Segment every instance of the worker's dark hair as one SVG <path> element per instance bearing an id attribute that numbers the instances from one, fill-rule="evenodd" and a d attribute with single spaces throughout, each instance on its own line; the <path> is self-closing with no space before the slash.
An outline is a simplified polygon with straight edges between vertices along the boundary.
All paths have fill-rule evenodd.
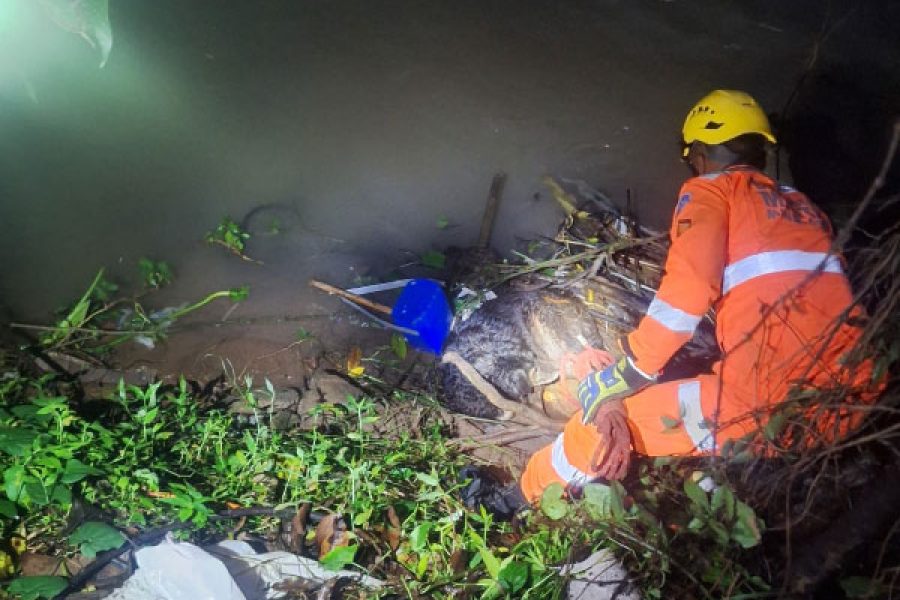
<path id="1" fill-rule="evenodd" d="M 746 164 L 757 168 L 761 170 L 765 170 L 767 158 L 766 149 L 767 140 L 763 135 L 754 133 L 749 133 L 741 135 L 721 144 L 733 155 L 733 159 L 726 161 L 730 164 Z"/>

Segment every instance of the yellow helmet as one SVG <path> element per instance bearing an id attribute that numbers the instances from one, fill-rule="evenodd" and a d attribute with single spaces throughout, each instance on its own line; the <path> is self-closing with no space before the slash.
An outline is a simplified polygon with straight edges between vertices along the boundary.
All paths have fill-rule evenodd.
<path id="1" fill-rule="evenodd" d="M 721 144 L 741 135 L 751 133 L 760 134 L 773 144 L 777 143 L 766 115 L 756 101 L 745 92 L 733 90 L 715 90 L 700 100 L 687 115 L 682 131 L 683 140 L 687 147 L 696 140 L 711 145 Z"/>

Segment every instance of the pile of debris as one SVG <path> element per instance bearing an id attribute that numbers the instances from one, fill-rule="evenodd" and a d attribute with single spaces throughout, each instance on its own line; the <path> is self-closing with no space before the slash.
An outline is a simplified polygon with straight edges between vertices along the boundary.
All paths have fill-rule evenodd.
<path id="1" fill-rule="evenodd" d="M 463 277 L 450 285 L 457 298 L 458 312 L 439 367 L 443 401 L 449 409 L 475 417 L 520 421 L 556 431 L 572 411 L 561 410 L 558 402 L 548 403 L 554 393 L 551 386 L 560 379 L 564 357 L 589 347 L 617 353 L 617 340 L 636 326 L 658 285 L 667 248 L 666 236 L 638 226 L 633 219 L 621 214 L 605 195 L 581 181 L 565 181 L 575 192 L 569 192 L 549 176 L 545 181 L 565 213 L 565 220 L 554 239 L 541 245 L 542 257 L 521 255 L 521 264 L 495 264 L 492 277 L 484 275 L 492 271 L 482 266 L 477 272 L 479 288 Z M 710 314 L 693 338 L 664 369 L 663 379 L 675 379 L 687 372 L 704 372 L 719 355 Z"/>

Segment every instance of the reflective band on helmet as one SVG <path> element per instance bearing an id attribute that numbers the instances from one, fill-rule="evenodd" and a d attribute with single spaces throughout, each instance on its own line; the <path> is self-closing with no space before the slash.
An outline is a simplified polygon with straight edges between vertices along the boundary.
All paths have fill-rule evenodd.
<path id="1" fill-rule="evenodd" d="M 683 426 L 697 449 L 706 452 L 714 451 L 715 441 L 709 429 L 701 407 L 701 386 L 699 381 L 694 380 L 680 384 L 678 388 L 678 400 Z"/>
<path id="2" fill-rule="evenodd" d="M 563 440 L 563 434 L 559 434 L 556 439 L 552 447 L 551 460 L 552 467 L 558 476 L 564 481 L 571 485 L 581 486 L 590 481 L 591 477 L 571 464 L 566 457 Z"/>
<path id="3" fill-rule="evenodd" d="M 689 313 L 675 307 L 656 297 L 655 297 L 648 308 L 647 315 L 652 317 L 673 332 L 692 334 L 702 319 L 702 315 L 698 316 Z"/>
<path id="4" fill-rule="evenodd" d="M 753 278 L 765 275 L 793 271 L 814 271 L 822 264 L 822 272 L 833 273 L 843 273 L 839 257 L 825 253 L 792 250 L 764 252 L 746 257 L 726 267 L 724 271 L 723 282 L 723 295 L 737 286 Z"/>

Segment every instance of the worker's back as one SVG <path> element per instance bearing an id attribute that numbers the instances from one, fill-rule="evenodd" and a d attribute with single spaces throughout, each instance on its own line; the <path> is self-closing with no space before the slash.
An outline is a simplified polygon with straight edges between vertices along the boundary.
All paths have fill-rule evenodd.
<path id="1" fill-rule="evenodd" d="M 859 334 L 858 329 L 844 322 L 852 302 L 852 293 L 839 256 L 829 254 L 832 242 L 831 227 L 825 215 L 801 193 L 789 187 L 779 185 L 763 173 L 751 168 L 733 168 L 726 171 L 692 179 L 685 184 L 685 189 L 718 196 L 727 205 L 728 227 L 726 258 L 722 281 L 722 295 L 716 303 L 717 336 L 726 355 L 721 368 L 723 382 L 741 402 L 725 411 L 761 408 L 782 400 L 792 384 L 799 380 L 811 381 L 819 385 L 845 381 L 847 376 L 841 374 L 840 358 L 854 346 Z"/>

